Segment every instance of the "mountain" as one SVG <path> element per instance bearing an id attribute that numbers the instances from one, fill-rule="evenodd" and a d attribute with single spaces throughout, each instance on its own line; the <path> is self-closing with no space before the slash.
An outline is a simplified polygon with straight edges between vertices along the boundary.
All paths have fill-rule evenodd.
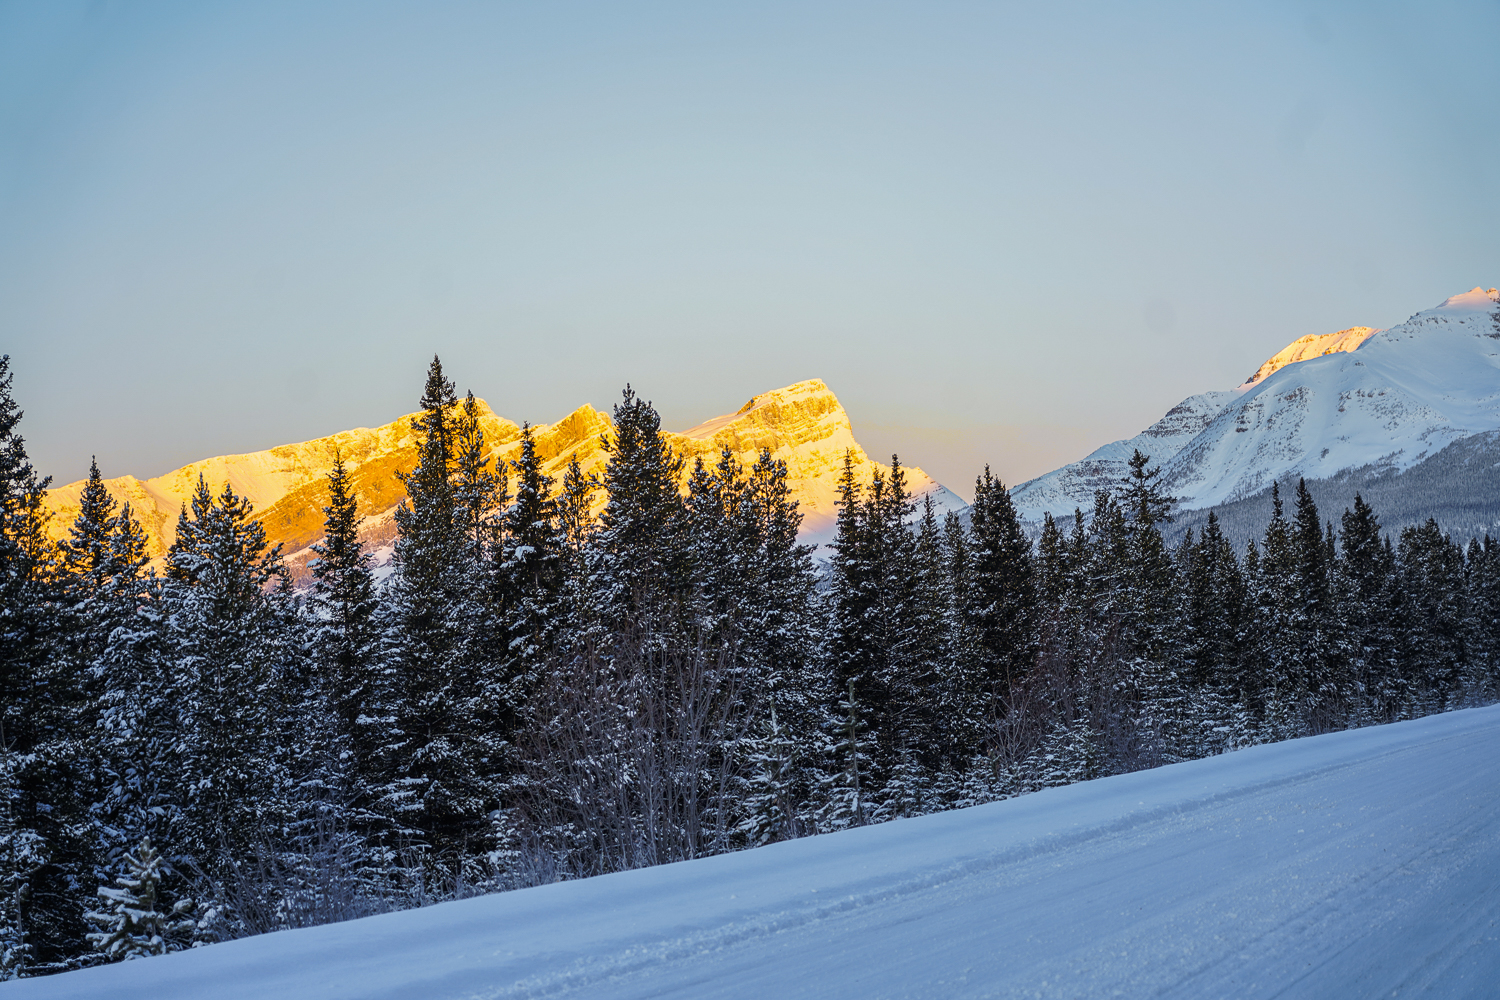
<path id="1" fill-rule="evenodd" d="M 1248 381 L 1234 389 L 1189 397 L 1136 437 L 1104 446 L 1086 458 L 1016 487 L 1011 494 L 1022 517 L 1037 523 L 1047 511 L 1057 516 L 1092 507 L 1094 489 L 1120 482 L 1126 476 L 1126 461 L 1137 447 L 1163 469 L 1163 485 L 1188 511 L 1244 505 L 1270 510 L 1266 493 L 1273 483 L 1305 478 L 1321 486 L 1331 514 L 1359 488 L 1383 488 L 1389 507 L 1409 509 L 1413 517 L 1437 516 L 1454 530 L 1468 531 L 1493 521 L 1491 494 L 1470 496 L 1500 459 L 1500 376 L 1500 291 L 1476 287 L 1387 330 L 1354 327 L 1319 337 L 1303 337 L 1267 360 Z M 1387 527 L 1400 522 L 1405 513 L 1386 517 Z"/>
<path id="2" fill-rule="evenodd" d="M 149 555 L 159 560 L 172 544 L 179 510 L 189 501 L 201 474 L 217 493 L 226 482 L 252 501 L 272 543 L 281 543 L 295 576 L 300 576 L 322 531 L 327 475 L 338 452 L 350 468 L 365 522 L 361 537 L 383 558 L 395 536 L 393 512 L 405 493 L 394 473 L 415 465 L 416 438 L 411 414 L 374 429 L 362 428 L 259 452 L 206 459 L 144 481 L 128 475 L 104 481 L 112 496 L 131 503 L 149 538 Z M 725 445 L 747 466 L 763 447 L 788 463 L 790 488 L 804 515 L 801 540 L 816 545 L 834 538 L 837 482 L 846 450 L 853 454 L 857 475 L 867 481 L 876 468 L 888 473 L 889 467 L 870 459 L 855 439 L 850 419 L 831 389 L 816 378 L 753 397 L 736 412 L 715 418 L 683 432 L 665 435 L 690 466 L 699 455 L 711 464 Z M 554 424 L 532 427 L 547 474 L 558 477 L 575 456 L 586 473 L 601 472 L 607 457 L 600 439 L 613 428 L 609 416 L 586 404 Z M 481 422 L 492 459 L 509 460 L 519 455 L 521 428 L 481 402 Z M 49 528 L 55 538 L 65 537 L 78 512 L 82 481 L 50 491 L 47 502 L 53 515 Z M 906 469 L 912 492 L 932 496 L 940 512 L 964 509 L 962 500 L 915 467 Z"/>

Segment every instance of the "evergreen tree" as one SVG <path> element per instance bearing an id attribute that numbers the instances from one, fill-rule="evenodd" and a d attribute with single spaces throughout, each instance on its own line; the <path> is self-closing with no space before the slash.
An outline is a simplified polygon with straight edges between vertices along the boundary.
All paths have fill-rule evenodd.
<path id="1" fill-rule="evenodd" d="M 1404 675 L 1411 690 L 1411 713 L 1426 714 L 1451 708 L 1458 693 L 1466 656 L 1464 623 L 1467 618 L 1462 551 L 1431 517 L 1423 524 L 1402 529 L 1399 546 L 1399 572 L 1406 601 L 1410 604 L 1402 651 Z"/>
<path id="2" fill-rule="evenodd" d="M 1500 545 L 1487 534 L 1483 540 L 1471 540 L 1466 555 L 1468 614 L 1466 636 L 1467 658 L 1470 670 L 1471 697 L 1479 701 L 1495 699 L 1500 690 Z"/>
<path id="3" fill-rule="evenodd" d="M 93 711 L 98 733 L 101 787 L 92 811 L 105 864 L 111 867 L 146 836 L 166 845 L 184 829 L 184 790 L 180 764 L 182 714 L 178 696 L 182 689 L 175 667 L 164 583 L 153 574 L 143 575 L 145 535 L 125 504 L 115 519 L 112 547 L 123 570 L 114 577 L 108 601 L 98 601 L 89 626 L 104 636 L 88 673 L 97 693 Z"/>
<path id="4" fill-rule="evenodd" d="M 71 631 L 64 603 L 67 586 L 56 551 L 46 533 L 47 514 L 42 504 L 51 479 L 37 476 L 17 430 L 22 414 L 12 395 L 9 356 L 0 357 L 0 978 L 62 970 L 84 950 L 82 913 L 72 889 L 90 870 L 86 815 L 91 790 L 91 746 L 85 720 L 86 701 L 75 662 L 64 647 Z"/>
<path id="5" fill-rule="evenodd" d="M 503 547 L 498 568 L 506 643 L 501 681 L 504 689 L 496 695 L 512 725 L 517 723 L 538 683 L 545 661 L 566 643 L 562 599 L 568 542 L 567 531 L 560 519 L 558 499 L 552 496 L 553 479 L 545 474 L 530 425 L 523 425 L 521 451 L 511 465 L 516 477 L 516 497 L 503 516 Z M 581 479 L 575 460 L 571 471 Z"/>
<path id="6" fill-rule="evenodd" d="M 871 615 L 874 586 L 871 578 L 875 572 L 871 556 L 871 545 L 864 520 L 863 486 L 855 476 L 852 451 L 846 451 L 838 485 L 836 529 L 827 595 L 830 612 L 829 652 L 832 661 L 830 673 L 837 685 L 835 693 L 853 683 L 868 683 L 873 674 L 872 658 L 866 638 L 865 625 Z"/>
<path id="7" fill-rule="evenodd" d="M 349 879 L 354 895 L 378 894 L 391 883 L 391 859 L 402 830 L 382 804 L 382 792 L 394 778 L 391 731 L 396 722 L 398 680 L 381 657 L 377 621 L 379 602 L 370 558 L 358 536 L 362 521 L 350 472 L 339 452 L 328 475 L 328 503 L 324 508 L 324 536 L 313 548 L 310 634 L 315 672 L 301 713 L 303 725 L 326 731 L 325 737 L 306 762 L 302 784 L 306 794 L 295 840 L 304 865 L 320 864 L 328 872 L 327 857 L 314 861 L 316 855 L 336 854 L 336 877 Z"/>
<path id="8" fill-rule="evenodd" d="M 81 587 L 84 596 L 90 596 L 103 588 L 112 574 L 111 529 L 117 503 L 104 485 L 96 460 L 92 460 L 89 474 L 79 498 L 79 513 L 71 527 L 69 539 L 61 544 L 62 568 L 75 586 Z"/>
<path id="9" fill-rule="evenodd" d="M 510 501 L 507 467 L 503 462 L 497 462 L 492 470 L 488 460 L 486 442 L 480 420 L 479 404 L 470 391 L 458 410 L 453 426 L 453 484 L 454 516 L 469 548 L 469 559 L 478 566 L 498 553 L 502 528 L 501 518 Z"/>
<path id="10" fill-rule="evenodd" d="M 1128 571 L 1135 638 L 1142 656 L 1159 664 L 1173 659 L 1176 635 L 1175 568 L 1159 528 L 1170 521 L 1170 510 L 1176 499 L 1165 494 L 1159 484 L 1160 468 L 1149 468 L 1150 457 L 1136 449 L 1128 463 L 1129 474 L 1120 498 L 1120 504 L 1128 520 Z"/>
<path id="11" fill-rule="evenodd" d="M 236 495 L 228 482 L 216 497 L 201 475 L 191 502 L 191 516 L 184 508 L 168 556 L 168 580 L 163 599 L 172 672 L 170 697 L 176 705 L 181 732 L 174 748 L 177 781 L 186 791 L 183 832 L 174 839 L 184 853 L 183 863 L 208 879 L 205 894 L 216 903 L 228 903 L 238 867 L 266 843 L 291 815 L 287 797 L 290 779 L 277 726 L 283 667 L 295 650 L 290 613 L 273 589 L 285 579 L 279 546 L 271 547 L 248 499 Z"/>
<path id="12" fill-rule="evenodd" d="M 418 434 L 416 467 L 400 476 L 408 496 L 396 509 L 395 573 L 387 589 L 388 600 L 382 608 L 382 656 L 401 683 L 390 733 L 394 776 L 382 791 L 380 806 L 404 826 L 422 831 L 433 875 L 465 879 L 471 851 L 483 845 L 490 832 L 489 814 L 495 807 L 502 751 L 490 688 L 482 677 L 490 621 L 482 614 L 483 572 L 476 535 L 492 514 L 486 506 L 483 472 L 474 456 L 483 452 L 466 420 L 475 413 L 454 415 L 458 405 L 452 382 L 445 377 L 440 359 L 433 357 L 420 402 L 422 413 L 412 424 Z"/>
<path id="13" fill-rule="evenodd" d="M 1028 672 L 1036 654 L 1036 581 L 1031 544 L 1022 531 L 1006 486 L 987 469 L 976 481 L 974 502 L 971 507 L 971 565 L 964 626 L 972 632 L 977 662 L 970 673 L 976 685 L 973 704 L 987 725 L 993 727 L 1008 713 L 1011 688 Z"/>
<path id="14" fill-rule="evenodd" d="M 340 721 L 340 734 L 361 773 L 374 774 L 379 746 L 384 742 L 384 733 L 370 730 L 381 725 L 381 717 L 388 709 L 390 678 L 378 667 L 373 620 L 377 604 L 374 574 L 358 533 L 362 522 L 348 468 L 338 453 L 328 477 L 329 500 L 324 509 L 324 537 L 311 547 L 316 557 L 308 564 L 313 578 L 312 606 L 317 613 L 314 630 L 322 689 L 327 693 L 327 703 Z"/>
<path id="15" fill-rule="evenodd" d="M 795 761 L 797 749 L 793 740 L 780 724 L 772 704 L 761 732 L 751 740 L 748 755 L 750 775 L 744 786 L 743 815 L 736 832 L 743 836 L 748 847 L 797 838 L 804 832 L 799 809 L 800 790 Z"/>
<path id="16" fill-rule="evenodd" d="M 1317 507 L 1303 480 L 1299 478 L 1293 536 L 1293 568 L 1287 582 L 1292 590 L 1283 599 L 1290 613 L 1290 623 L 1296 635 L 1296 647 L 1289 657 L 1297 688 L 1306 692 L 1315 727 L 1319 730 L 1341 725 L 1353 693 L 1353 681 L 1347 665 L 1348 651 L 1341 622 L 1333 599 L 1332 562 Z"/>
<path id="17" fill-rule="evenodd" d="M 1375 512 L 1357 492 L 1353 508 L 1343 511 L 1338 568 L 1339 601 L 1350 637 L 1352 662 L 1360 688 L 1378 719 L 1390 720 L 1406 697 L 1391 626 L 1397 596 L 1394 557 L 1384 542 L 1381 526 Z"/>
<path id="18" fill-rule="evenodd" d="M 164 954 L 171 948 L 173 938 L 179 939 L 192 929 L 194 921 L 185 915 L 192 909 L 192 900 L 182 899 L 163 913 L 159 907 L 158 888 L 163 876 L 162 860 L 146 837 L 125 859 L 129 871 L 115 879 L 116 887 L 101 887 L 97 894 L 110 904 L 108 910 L 88 912 L 87 917 L 101 929 L 88 935 L 89 942 L 109 960 L 126 960 Z"/>
<path id="19" fill-rule="evenodd" d="M 955 752 L 943 719 L 943 680 L 946 662 L 950 659 L 948 621 L 948 612 L 951 602 L 949 569 L 945 561 L 943 533 L 938 524 L 931 494 L 923 499 L 921 518 L 918 522 L 911 565 L 912 593 L 912 625 L 909 642 L 901 654 L 908 666 L 908 682 L 911 692 L 906 743 L 923 766 L 929 768 L 941 767 L 944 755 Z"/>
<path id="20" fill-rule="evenodd" d="M 683 543 L 687 514 L 678 486 L 684 463 L 661 434 L 659 417 L 649 401 L 641 400 L 628 385 L 614 411 L 615 433 L 602 442 L 609 455 L 603 482 L 608 498 L 593 545 L 601 560 L 596 576 L 603 589 L 598 598 L 610 624 L 617 634 L 629 632 L 659 647 L 668 640 L 673 628 L 673 606 L 685 595 L 688 568 Z"/>
<path id="21" fill-rule="evenodd" d="M 1272 483 L 1273 515 L 1266 528 L 1255 560 L 1253 625 L 1256 676 L 1248 681 L 1261 691 L 1260 698 L 1268 712 L 1297 715 L 1307 689 L 1299 663 L 1300 656 L 1299 635 L 1292 622 L 1295 610 L 1292 606 L 1296 560 L 1292 531 L 1285 517 L 1278 483 Z M 1302 734 L 1302 723 L 1297 721 L 1287 733 Z"/>

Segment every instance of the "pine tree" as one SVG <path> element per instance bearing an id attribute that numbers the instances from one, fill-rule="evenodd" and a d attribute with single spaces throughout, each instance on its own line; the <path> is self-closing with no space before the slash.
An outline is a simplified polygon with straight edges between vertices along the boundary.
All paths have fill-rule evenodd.
<path id="1" fill-rule="evenodd" d="M 798 837 L 804 833 L 799 811 L 799 783 L 795 762 L 797 752 L 795 742 L 780 724 L 772 704 L 761 730 L 750 742 L 747 755 L 750 774 L 744 785 L 743 816 L 735 831 L 744 837 L 747 846 L 757 846 Z"/>
<path id="2" fill-rule="evenodd" d="M 89 942 L 110 960 L 127 960 L 164 954 L 171 949 L 173 938 L 180 939 L 193 928 L 194 921 L 186 915 L 193 907 L 192 900 L 179 900 L 165 912 L 161 912 L 158 888 L 163 876 L 161 859 L 148 837 L 124 858 L 129 871 L 115 879 L 116 887 L 101 887 L 97 894 L 110 904 L 108 910 L 88 912 L 85 916 L 101 929 L 88 935 Z"/>
<path id="3" fill-rule="evenodd" d="M 978 687 L 972 693 L 974 703 L 989 727 L 997 724 L 1008 713 L 1011 688 L 1027 674 L 1037 653 L 1035 571 L 1030 542 L 1022 531 L 1006 486 L 987 469 L 976 481 L 974 502 L 971 507 L 971 565 L 965 627 L 972 631 L 978 660 L 971 673 Z"/>
<path id="4" fill-rule="evenodd" d="M 469 548 L 469 557 L 477 567 L 499 554 L 502 515 L 510 501 L 507 466 L 498 461 L 493 469 L 489 465 L 485 437 L 480 421 L 479 403 L 470 391 L 458 409 L 453 428 L 453 489 L 456 520 Z"/>
<path id="5" fill-rule="evenodd" d="M 105 487 L 96 460 L 92 460 L 89 475 L 79 499 L 79 513 L 70 530 L 70 538 L 60 545 L 63 571 L 88 595 L 98 591 L 107 581 L 112 568 L 110 530 L 117 503 Z"/>
<path id="6" fill-rule="evenodd" d="M 1332 563 L 1317 507 L 1303 480 L 1299 478 L 1293 536 L 1293 569 L 1287 582 L 1292 590 L 1284 599 L 1290 613 L 1290 623 L 1296 635 L 1296 647 L 1289 658 L 1297 688 L 1306 692 L 1315 727 L 1321 729 L 1343 726 L 1354 691 L 1348 664 L 1348 651 L 1332 588 Z"/>
<path id="7" fill-rule="evenodd" d="M 324 509 L 324 538 L 313 546 L 309 631 L 315 672 L 299 714 L 303 725 L 326 732 L 304 762 L 300 784 L 305 792 L 294 840 L 301 865 L 353 884 L 341 886 L 357 897 L 376 895 L 389 888 L 392 877 L 390 859 L 404 831 L 381 805 L 382 792 L 395 777 L 390 745 L 396 718 L 397 679 L 380 655 L 377 621 L 379 602 L 370 558 L 358 536 L 363 521 L 349 471 L 338 452 L 328 478 L 329 499 Z M 319 890 L 332 895 L 334 886 L 321 886 Z"/>
<path id="8" fill-rule="evenodd" d="M 984 729 L 971 701 L 972 692 L 979 689 L 979 681 L 972 675 L 979 658 L 973 634 L 967 625 L 965 616 L 972 603 L 972 564 L 969 534 L 957 513 L 950 511 L 944 519 L 944 564 L 948 574 L 947 588 L 948 602 L 945 621 L 947 655 L 943 666 L 942 689 L 942 717 L 948 732 L 952 753 L 961 758 L 973 756 L 984 741 Z"/>
<path id="9" fill-rule="evenodd" d="M 395 569 L 382 610 L 382 657 L 400 681 L 394 723 L 389 729 L 394 776 L 381 793 L 380 807 L 405 827 L 420 830 L 430 851 L 431 874 L 465 878 L 470 856 L 482 849 L 490 830 L 489 814 L 497 805 L 497 778 L 502 766 L 496 709 L 482 675 L 490 637 L 499 625 L 484 613 L 484 565 L 476 560 L 482 548 L 475 539 L 490 519 L 484 475 L 476 457 L 483 452 L 466 420 L 475 414 L 453 414 L 459 407 L 452 382 L 445 377 L 440 359 L 433 357 L 414 427 L 418 434 L 416 467 L 400 476 L 408 496 L 396 509 Z"/>
<path id="10" fill-rule="evenodd" d="M 948 646 L 949 571 L 944 558 L 942 533 L 937 521 L 931 495 L 924 498 L 911 553 L 911 626 L 898 654 L 903 667 L 902 745 L 904 751 L 901 781 L 904 785 L 920 781 L 922 775 L 940 768 L 948 758 L 961 754 L 961 749 L 952 745 L 950 731 L 944 716 L 945 702 L 943 681 L 950 654 Z M 913 788 L 920 799 L 923 790 Z"/>
<path id="11" fill-rule="evenodd" d="M 113 575 L 88 601 L 84 629 L 91 638 L 83 647 L 89 659 L 85 669 L 95 696 L 91 711 L 96 731 L 101 785 L 92 812 L 104 862 L 112 865 L 144 837 L 151 836 L 164 844 L 182 823 L 182 797 L 175 748 L 179 745 L 180 721 L 161 579 L 146 571 L 146 535 L 126 502 L 109 522 L 108 544 Z"/>
<path id="12" fill-rule="evenodd" d="M 86 812 L 92 790 L 91 748 L 85 719 L 87 704 L 76 662 L 65 647 L 72 631 L 64 603 L 69 588 L 55 548 L 46 534 L 47 515 L 43 503 L 50 479 L 37 476 L 17 428 L 23 414 L 11 394 L 9 356 L 0 357 L 0 949 L 0 977 L 59 971 L 83 950 L 84 925 L 71 889 L 90 867 Z"/>
<path id="13" fill-rule="evenodd" d="M 749 470 L 734 512 L 738 535 L 744 539 L 746 570 L 739 585 L 741 608 L 738 617 L 740 671 L 735 682 L 747 719 L 764 716 L 767 708 L 779 718 L 778 752 L 786 764 L 779 777 L 787 805 L 787 836 L 802 835 L 810 822 L 805 808 L 817 783 L 811 766 L 821 751 L 827 701 L 818 650 L 819 636 L 815 611 L 818 577 L 812 561 L 813 546 L 797 542 L 802 516 L 790 491 L 786 461 L 773 459 L 769 449 L 763 449 Z"/>
<path id="14" fill-rule="evenodd" d="M 1129 473 L 1119 502 L 1128 520 L 1128 569 L 1135 640 L 1140 654 L 1151 661 L 1165 665 L 1175 657 L 1177 610 L 1175 606 L 1175 569 L 1159 526 L 1170 522 L 1170 511 L 1176 499 L 1166 495 L 1159 484 L 1160 468 L 1149 468 L 1150 457 L 1136 449 L 1128 463 Z"/>
<path id="15" fill-rule="evenodd" d="M 279 546 L 271 547 L 248 499 L 236 495 L 228 483 L 216 497 L 201 476 L 191 502 L 191 516 L 184 508 L 168 558 L 168 579 L 163 599 L 172 672 L 170 696 L 176 705 L 181 732 L 174 748 L 178 780 L 186 791 L 184 827 L 176 844 L 183 852 L 183 865 L 203 872 L 216 903 L 228 900 L 235 872 L 289 816 L 287 764 L 277 727 L 283 668 L 296 646 L 290 616 L 273 589 L 285 579 Z"/>
<path id="16" fill-rule="evenodd" d="M 503 543 L 497 574 L 506 643 L 500 680 L 503 689 L 496 695 L 512 725 L 517 724 L 538 683 L 544 662 L 566 643 L 562 598 L 567 562 L 567 530 L 560 520 L 558 499 L 552 496 L 553 478 L 544 474 L 530 424 L 523 425 L 520 455 L 510 465 L 516 477 L 516 498 L 503 515 Z"/>
<path id="17" fill-rule="evenodd" d="M 1402 529 L 1399 546 L 1399 571 L 1403 593 L 1410 606 L 1403 644 L 1403 671 L 1412 692 L 1412 711 L 1418 715 L 1450 709 L 1459 690 L 1466 655 L 1463 624 L 1467 617 L 1462 551 L 1431 517 L 1423 524 Z"/>
<path id="18" fill-rule="evenodd" d="M 357 535 L 363 521 L 347 467 L 339 453 L 328 476 L 329 502 L 323 509 L 325 518 L 323 539 L 311 547 L 316 557 L 309 564 L 313 579 L 312 606 L 318 613 L 314 629 L 322 688 L 327 692 L 328 704 L 340 719 L 340 730 L 361 771 L 371 771 L 381 734 L 364 731 L 368 726 L 359 719 L 378 719 L 388 708 L 388 680 L 375 665 L 373 618 L 377 605 L 375 582 L 368 555 Z"/>
<path id="19" fill-rule="evenodd" d="M 1288 718 L 1300 718 L 1307 689 L 1300 665 L 1299 635 L 1291 623 L 1296 610 L 1290 605 L 1294 592 L 1296 557 L 1292 531 L 1285 517 L 1278 483 L 1272 483 L 1273 514 L 1264 532 L 1255 563 L 1256 570 L 1252 582 L 1254 603 L 1252 631 L 1257 652 L 1254 679 L 1249 682 L 1261 691 L 1260 697 L 1269 712 L 1273 708 Z M 1303 722 L 1291 723 L 1300 735 Z"/>
<path id="20" fill-rule="evenodd" d="M 1475 701 L 1494 700 L 1500 692 L 1500 546 L 1488 533 L 1483 540 L 1472 539 L 1466 554 L 1468 609 L 1467 645 L 1472 687 L 1470 695 Z"/>
<path id="21" fill-rule="evenodd" d="M 594 496 L 601 486 L 593 477 L 584 475 L 575 454 L 563 475 L 556 499 L 557 522 L 561 541 L 560 604 L 558 615 L 561 646 L 572 645 L 589 631 L 589 625 L 595 618 L 595 609 L 590 597 L 589 553 L 593 550 L 593 538 L 598 526 L 593 513 Z"/>
<path id="22" fill-rule="evenodd" d="M 830 613 L 830 633 L 828 647 L 831 663 L 830 674 L 835 682 L 834 697 L 851 684 L 871 683 L 874 669 L 865 626 L 872 613 L 873 577 L 875 571 L 864 513 L 863 485 L 855 477 L 852 452 L 847 450 L 838 484 L 837 517 L 827 596 Z"/>
<path id="23" fill-rule="evenodd" d="M 1343 512 L 1338 569 L 1339 602 L 1345 613 L 1352 649 L 1351 656 L 1359 685 L 1378 719 L 1388 720 L 1394 717 L 1406 695 L 1391 627 L 1396 584 L 1394 559 L 1384 543 L 1381 526 L 1375 513 L 1361 495 L 1356 493 L 1353 508 Z"/>
<path id="24" fill-rule="evenodd" d="M 1203 538 L 1195 543 L 1190 532 L 1179 547 L 1175 561 L 1168 553 L 1158 525 L 1169 522 L 1174 499 L 1166 495 L 1157 481 L 1161 470 L 1148 468 L 1149 457 L 1136 449 L 1129 463 L 1130 473 L 1120 501 L 1129 514 L 1130 629 L 1140 703 L 1139 728 L 1145 759 L 1177 760 L 1190 759 L 1219 751 L 1221 742 L 1212 734 L 1227 730 L 1244 699 L 1243 683 L 1234 669 L 1242 596 L 1239 575 L 1233 554 L 1212 513 Z"/>
<path id="25" fill-rule="evenodd" d="M 609 457 L 603 479 L 608 498 L 593 544 L 601 560 L 596 576 L 604 589 L 598 599 L 615 633 L 631 632 L 650 644 L 664 643 L 672 631 L 671 608 L 686 590 L 688 568 L 682 543 L 687 514 L 677 485 L 684 465 L 661 434 L 659 417 L 649 401 L 641 400 L 628 385 L 614 409 L 615 433 L 603 442 Z"/>

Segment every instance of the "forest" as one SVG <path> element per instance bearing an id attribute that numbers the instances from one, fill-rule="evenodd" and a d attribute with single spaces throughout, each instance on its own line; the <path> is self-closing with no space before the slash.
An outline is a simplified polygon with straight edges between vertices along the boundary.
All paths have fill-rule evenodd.
<path id="1" fill-rule="evenodd" d="M 518 459 L 491 464 L 472 395 L 460 398 L 436 357 L 427 373 L 390 572 L 379 572 L 361 542 L 357 500 L 342 460 L 328 477 L 325 529 L 308 587 L 296 588 L 246 499 L 201 481 L 161 569 L 149 568 L 140 524 L 108 494 L 96 464 L 64 541 L 51 542 L 42 503 L 49 485 L 27 459 L 8 357 L 0 376 L 0 978 L 32 976 L 486 893 L 687 859 L 965 806 L 1271 742 L 1495 701 L 1500 684 L 1500 542 L 1450 538 L 1435 520 L 1389 532 L 1361 497 L 1334 519 L 1319 511 L 1305 485 L 1276 501 L 1263 533 L 1239 551 L 1213 517 L 1174 545 L 1162 537 L 1174 510 L 1147 455 L 1135 453 L 1128 478 L 1031 537 L 998 477 L 980 474 L 970 511 L 941 519 L 909 493 L 900 462 L 862 482 L 845 463 L 835 543 L 825 555 L 797 542 L 800 518 L 783 461 L 685 463 L 664 441 L 655 409 L 628 387 L 614 411 L 603 474 L 546 476 L 526 429 Z"/>

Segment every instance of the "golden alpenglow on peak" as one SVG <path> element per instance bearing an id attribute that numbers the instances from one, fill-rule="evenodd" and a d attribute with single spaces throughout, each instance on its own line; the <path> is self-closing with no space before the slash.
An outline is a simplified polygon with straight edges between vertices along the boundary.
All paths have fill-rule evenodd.
<path id="1" fill-rule="evenodd" d="M 412 468 L 416 461 L 415 414 L 408 414 L 379 427 L 354 429 L 310 441 L 279 446 L 259 452 L 208 458 L 145 481 L 127 475 L 104 481 L 107 489 L 118 501 L 128 501 L 148 536 L 148 554 L 159 562 L 173 542 L 179 510 L 189 502 L 200 475 L 216 493 L 226 484 L 251 500 L 272 544 L 281 543 L 294 577 L 303 577 L 311 548 L 322 536 L 328 474 L 338 453 L 343 455 L 365 520 L 360 537 L 384 562 L 395 535 L 394 511 L 405 492 L 395 473 Z M 831 542 L 836 516 L 837 481 L 846 451 L 852 454 L 857 477 L 867 483 L 876 469 L 889 474 L 889 467 L 871 460 L 855 439 L 847 413 L 823 381 L 811 379 L 753 397 L 737 412 L 709 420 L 681 433 L 664 432 L 665 439 L 685 458 L 688 471 L 697 457 L 712 465 L 726 446 L 745 466 L 753 463 L 763 448 L 787 463 L 790 488 L 804 515 L 801 540 L 811 543 Z M 608 457 L 600 439 L 613 428 L 609 415 L 585 404 L 555 423 L 532 426 L 536 450 L 556 484 L 575 456 L 585 474 L 601 473 Z M 488 404 L 478 401 L 490 461 L 511 461 L 520 455 L 520 424 L 495 414 Z M 64 538 L 76 517 L 83 480 L 48 492 L 49 530 L 56 539 Z M 919 497 L 931 494 L 940 513 L 965 507 L 962 501 L 916 467 L 906 469 L 910 492 Z M 594 498 L 597 510 L 606 502 L 602 492 Z"/>
<path id="2" fill-rule="evenodd" d="M 700 455 L 709 463 L 727 446 L 742 464 L 753 463 L 761 449 L 770 449 L 773 458 L 787 462 L 789 486 L 804 516 L 800 539 L 811 544 L 825 544 L 833 540 L 836 520 L 837 483 L 846 453 L 851 455 L 857 480 L 868 483 L 876 469 L 889 475 L 890 466 L 871 460 L 855 438 L 850 419 L 832 391 L 820 379 L 811 379 L 753 397 L 737 412 L 708 420 L 684 432 L 666 435 L 671 444 L 690 462 Z M 905 468 L 909 491 L 918 498 L 931 494 L 940 517 L 946 510 L 961 510 L 966 506 L 961 499 L 913 465 Z"/>
<path id="3" fill-rule="evenodd" d="M 1354 351 L 1377 331 L 1374 327 L 1356 326 L 1325 335 L 1307 335 L 1295 341 L 1267 360 L 1243 385 L 1250 386 L 1288 365 L 1312 358 L 1336 353 Z"/>

